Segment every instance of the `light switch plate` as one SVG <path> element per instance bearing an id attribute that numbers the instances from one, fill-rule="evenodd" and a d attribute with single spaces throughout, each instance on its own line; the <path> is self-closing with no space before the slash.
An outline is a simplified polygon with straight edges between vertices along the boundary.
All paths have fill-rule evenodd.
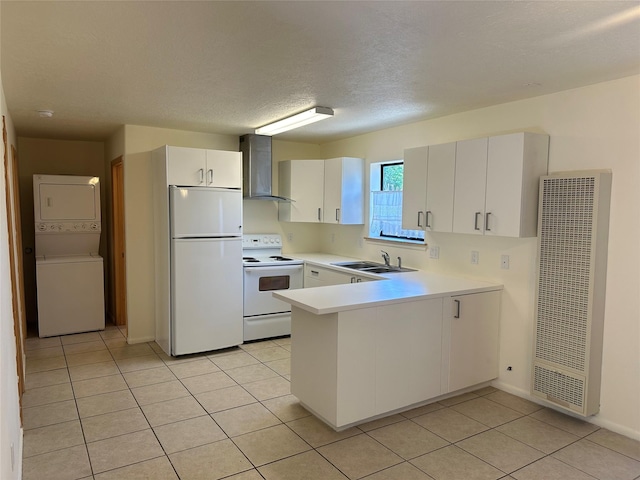
<path id="1" fill-rule="evenodd" d="M 479 252 L 477 251 L 472 251 L 471 254 L 471 264 L 478 264 L 479 262 Z"/>
<path id="2" fill-rule="evenodd" d="M 509 255 L 501 255 L 501 269 L 509 269 L 510 267 L 510 259 Z"/>
<path id="3" fill-rule="evenodd" d="M 439 246 L 431 246 L 433 247 L 429 247 L 429 254 L 430 258 L 434 259 L 438 259 L 439 257 Z"/>

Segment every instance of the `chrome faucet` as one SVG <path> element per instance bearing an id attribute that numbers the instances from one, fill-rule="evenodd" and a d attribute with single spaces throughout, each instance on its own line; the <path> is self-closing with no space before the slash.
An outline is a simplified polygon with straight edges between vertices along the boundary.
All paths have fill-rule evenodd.
<path id="1" fill-rule="evenodd" d="M 383 261 L 384 259 L 385 265 L 385 266 L 390 267 L 390 258 L 389 254 L 385 251 L 381 250 Z"/>

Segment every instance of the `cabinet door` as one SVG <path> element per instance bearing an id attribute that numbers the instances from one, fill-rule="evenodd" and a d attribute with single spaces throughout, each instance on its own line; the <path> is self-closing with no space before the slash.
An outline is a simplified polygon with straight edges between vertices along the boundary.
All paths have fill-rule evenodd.
<path id="1" fill-rule="evenodd" d="M 403 181 L 402 208 L 402 229 L 421 230 L 425 229 L 426 224 L 425 217 L 425 209 L 427 202 L 428 189 L 427 186 L 427 166 L 428 152 L 430 148 L 425 146 L 409 149 L 405 149 L 404 154 Z"/>
<path id="2" fill-rule="evenodd" d="M 451 297 L 450 310 L 446 316 L 449 336 L 449 350 L 448 385 L 447 392 L 451 392 L 494 379 L 498 376 L 499 317 L 501 292 L 497 291 Z"/>
<path id="3" fill-rule="evenodd" d="M 167 180 L 170 185 L 185 186 L 205 186 L 206 160 L 206 151 L 202 149 L 169 146 L 167 149 Z"/>
<path id="4" fill-rule="evenodd" d="M 490 137 L 488 145 L 487 184 L 485 207 L 485 235 L 524 237 L 537 235 L 537 213 L 539 178 L 547 174 L 549 136 L 525 132 L 513 134 Z"/>
<path id="5" fill-rule="evenodd" d="M 206 150 L 206 170 L 205 181 L 207 186 L 227 188 L 242 188 L 242 154 L 239 152 L 212 150 Z"/>
<path id="6" fill-rule="evenodd" d="M 416 302 L 409 302 L 380 307 L 375 310 L 378 318 L 376 333 L 376 413 L 386 412 L 441 395 L 442 312 L 443 308 L 443 298 L 438 298 Z"/>
<path id="7" fill-rule="evenodd" d="M 350 274 L 327 268 L 320 267 L 313 265 L 307 265 L 305 268 L 305 287 L 314 286 L 321 286 L 354 283 L 355 276 Z"/>
<path id="8" fill-rule="evenodd" d="M 324 191 L 324 214 L 323 219 L 324 223 L 351 224 L 364 224 L 363 212 L 364 186 L 364 159 L 346 157 L 325 160 Z"/>
<path id="9" fill-rule="evenodd" d="M 524 133 L 490 137 L 488 141 L 488 151 L 485 210 L 485 222 L 484 227 L 486 235 L 507 236 L 519 237 L 520 228 L 520 216 L 522 200 L 523 159 Z"/>
<path id="10" fill-rule="evenodd" d="M 483 234 L 485 194 L 486 182 L 487 152 L 488 138 L 483 138 L 457 142 L 456 151 L 453 231 L 457 233 Z"/>
<path id="11" fill-rule="evenodd" d="M 324 214 L 323 219 L 324 223 L 340 223 L 340 219 L 342 203 L 342 162 L 340 158 L 325 160 L 324 171 L 325 169 L 324 180 Z"/>
<path id="12" fill-rule="evenodd" d="M 453 216 L 456 152 L 456 142 L 451 143 L 429 146 L 426 181 L 426 199 L 425 226 L 427 231 L 442 232 L 453 232 Z"/>
<path id="13" fill-rule="evenodd" d="M 292 199 L 290 203 L 282 202 L 278 204 L 280 221 L 317 223 L 322 221 L 324 190 L 324 181 L 325 169 L 324 160 L 292 160 L 280 162 L 279 167 L 279 195 Z"/>

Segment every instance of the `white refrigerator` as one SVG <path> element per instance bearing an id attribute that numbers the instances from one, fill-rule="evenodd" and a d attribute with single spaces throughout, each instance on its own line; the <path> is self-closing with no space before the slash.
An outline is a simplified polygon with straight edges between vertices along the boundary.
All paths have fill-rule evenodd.
<path id="1" fill-rule="evenodd" d="M 181 355 L 219 349 L 238 345 L 243 342 L 242 195 L 240 190 L 205 187 L 183 187 L 171 186 L 169 190 L 170 264 L 170 342 L 172 355 Z"/>

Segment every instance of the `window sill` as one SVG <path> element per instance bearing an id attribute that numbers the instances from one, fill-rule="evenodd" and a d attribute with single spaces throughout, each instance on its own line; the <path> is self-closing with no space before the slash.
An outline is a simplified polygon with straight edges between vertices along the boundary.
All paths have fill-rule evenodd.
<path id="1" fill-rule="evenodd" d="M 407 248 L 415 249 L 420 250 L 426 250 L 429 246 L 423 241 L 417 240 L 417 241 L 405 239 L 398 239 L 375 237 L 363 237 L 367 242 L 384 244 Z"/>

